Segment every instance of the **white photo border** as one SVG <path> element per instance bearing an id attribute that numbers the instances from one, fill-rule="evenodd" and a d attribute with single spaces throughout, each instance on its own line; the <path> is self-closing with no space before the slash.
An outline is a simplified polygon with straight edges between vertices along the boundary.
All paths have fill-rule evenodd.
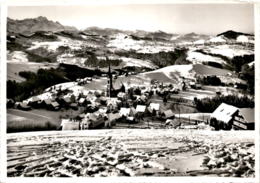
<path id="1" fill-rule="evenodd" d="M 37 182 L 39 183 L 46 182 L 53 183 L 51 182 L 62 181 L 63 183 L 72 182 L 106 182 L 111 182 L 115 183 L 120 182 L 150 182 L 170 182 L 201 183 L 209 183 L 213 182 L 224 183 L 258 183 L 260 178 L 259 175 L 259 137 L 260 131 L 259 127 L 260 117 L 260 99 L 259 95 L 260 87 L 260 14 L 260 1 L 254 0 L 256 1 L 226 0 L 150 0 L 98 0 L 28 0 L 4 0 L 1 2 L 1 18 L 0 22 L 1 28 L 1 40 L 0 38 L 1 46 L 0 75 L 1 80 L 0 87 L 0 98 L 1 100 L 0 105 L 1 109 L 0 114 L 1 119 L 0 124 L 1 135 L 0 136 L 1 143 L 0 162 L 0 183 L 5 182 L 10 183 L 14 182 L 25 183 Z M 232 3 L 249 3 L 254 4 L 255 46 L 255 119 L 255 150 L 256 164 L 255 168 L 256 176 L 255 178 L 235 178 L 213 177 L 138 177 L 128 178 L 124 177 L 94 178 L 21 178 L 7 178 L 7 160 L 6 127 L 6 81 L 7 73 L 6 66 L 7 68 L 6 59 L 6 31 L 7 11 L 9 6 L 48 6 L 61 5 L 65 6 L 78 5 L 98 5 L 135 4 L 207 4 L 209 3 L 213 4 Z"/>

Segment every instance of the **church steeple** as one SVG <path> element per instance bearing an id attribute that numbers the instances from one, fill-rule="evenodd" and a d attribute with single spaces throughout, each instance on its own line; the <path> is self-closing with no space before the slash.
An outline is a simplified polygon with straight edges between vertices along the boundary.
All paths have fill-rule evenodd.
<path id="1" fill-rule="evenodd" d="M 110 97 L 111 97 L 111 93 L 113 88 L 113 83 L 111 70 L 110 61 L 107 56 L 106 58 L 106 62 L 110 63 L 109 64 L 108 71 L 108 75 L 107 73 L 108 77 L 107 92 L 107 96 Z"/>

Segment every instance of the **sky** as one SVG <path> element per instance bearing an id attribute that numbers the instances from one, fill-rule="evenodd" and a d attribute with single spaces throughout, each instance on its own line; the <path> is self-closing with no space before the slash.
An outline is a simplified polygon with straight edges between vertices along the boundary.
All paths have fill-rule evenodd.
<path id="1" fill-rule="evenodd" d="M 136 30 L 157 31 L 159 30 L 171 33 L 184 34 L 193 32 L 201 34 L 215 35 L 228 30 L 232 30 L 241 32 L 250 33 L 254 33 L 254 9 L 252 4 L 142 4 L 123 5 L 95 5 L 73 6 L 10 6 L 8 9 L 8 17 L 15 19 L 35 18 L 39 16 L 44 16 L 51 20 L 59 22 L 64 25 L 74 26 L 79 29 L 84 29 L 88 27 L 95 26 L 103 28 L 116 28 L 126 30 Z"/>

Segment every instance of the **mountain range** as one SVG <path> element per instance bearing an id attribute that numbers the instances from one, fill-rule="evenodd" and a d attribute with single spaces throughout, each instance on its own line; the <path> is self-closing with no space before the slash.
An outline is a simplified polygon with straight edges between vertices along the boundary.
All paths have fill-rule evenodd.
<path id="1" fill-rule="evenodd" d="M 74 27 L 70 26 L 65 26 L 56 21 L 56 22 L 49 20 L 46 17 L 40 16 L 36 18 L 29 18 L 21 20 L 16 20 L 9 18 L 7 20 L 7 32 L 12 33 L 32 34 L 33 33 L 39 31 L 44 31 L 48 32 L 49 31 L 53 32 L 66 31 L 76 31 L 78 30 Z"/>

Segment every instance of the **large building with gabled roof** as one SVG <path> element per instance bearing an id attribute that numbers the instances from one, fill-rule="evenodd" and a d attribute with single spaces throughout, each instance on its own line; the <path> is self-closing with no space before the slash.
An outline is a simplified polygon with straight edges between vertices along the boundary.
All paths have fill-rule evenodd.
<path id="1" fill-rule="evenodd" d="M 253 130 L 254 128 L 254 109 L 248 108 L 238 108 L 234 106 L 226 104 L 227 103 L 222 103 L 212 114 L 210 120 L 210 125 L 216 128 L 217 129 L 229 130 L 233 129 L 238 130 Z"/>

